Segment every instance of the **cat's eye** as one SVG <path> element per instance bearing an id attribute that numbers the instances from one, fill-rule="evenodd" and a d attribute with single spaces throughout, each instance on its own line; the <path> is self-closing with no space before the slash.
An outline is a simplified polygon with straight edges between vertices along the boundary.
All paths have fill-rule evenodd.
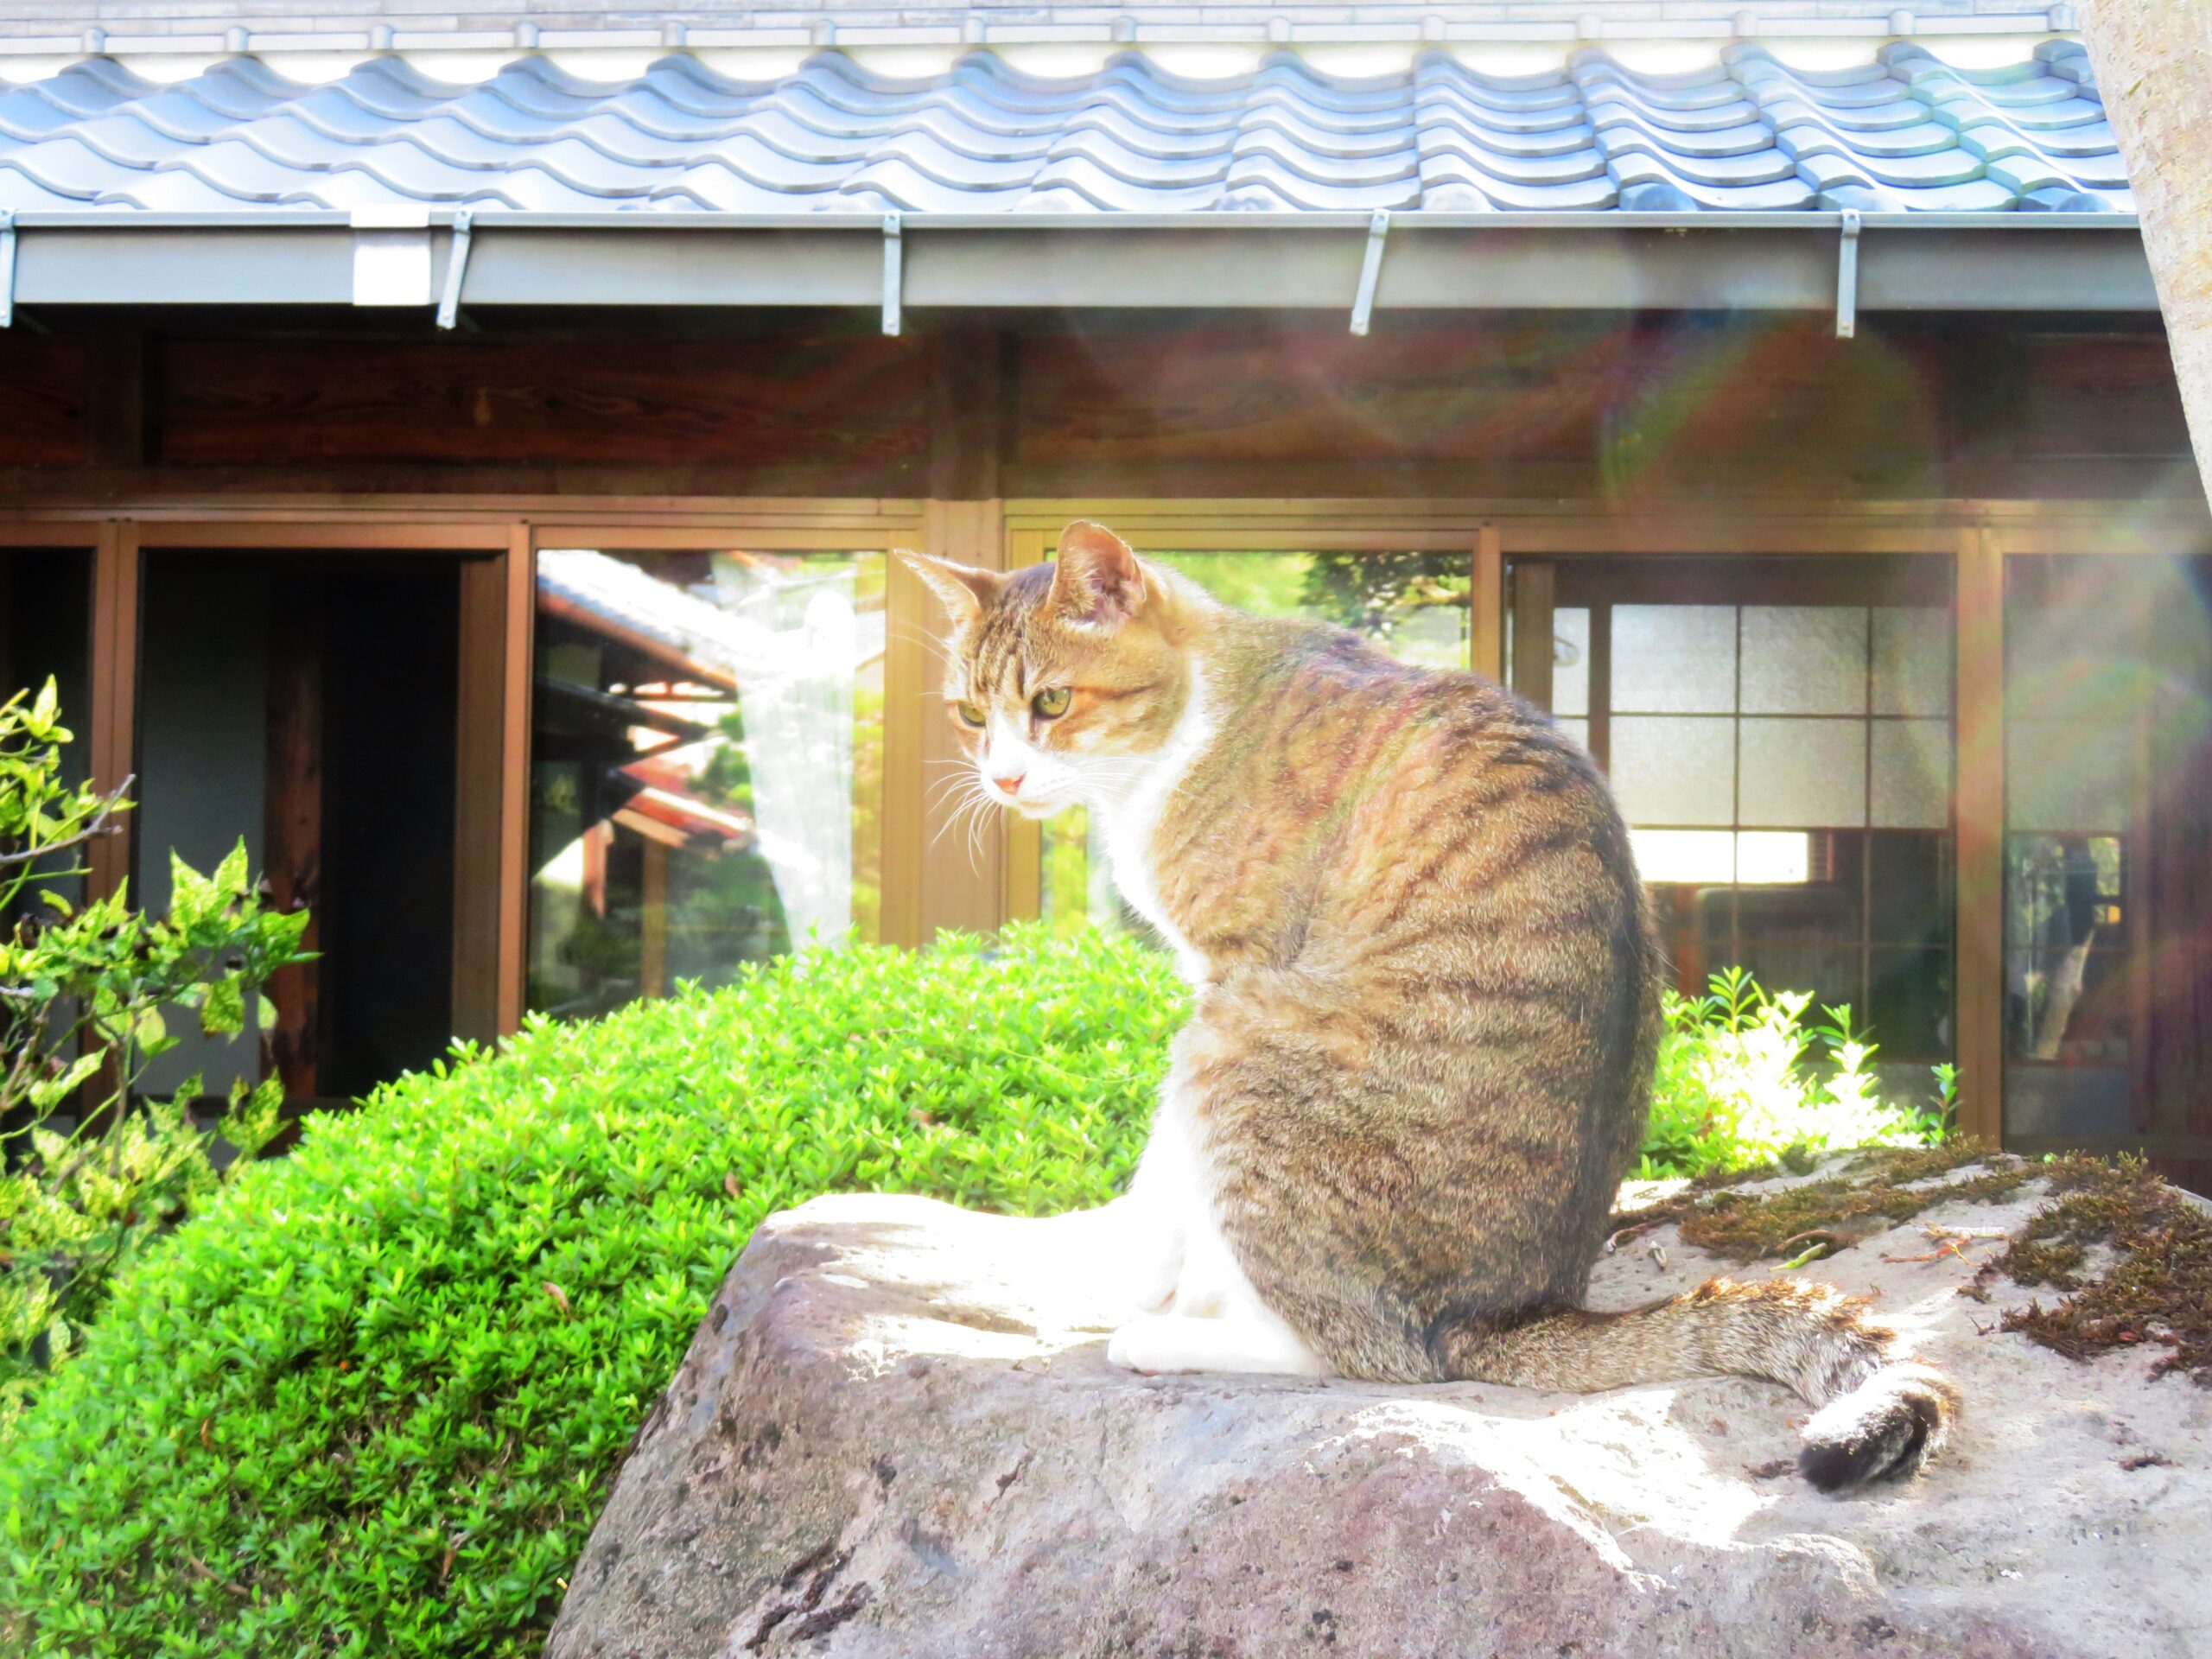
<path id="1" fill-rule="evenodd" d="M 956 702 L 955 707 L 959 717 L 963 723 L 972 728 L 982 728 L 986 722 L 985 712 L 981 705 L 972 701 L 960 700 Z"/>
<path id="2" fill-rule="evenodd" d="M 1071 699 L 1071 690 L 1066 687 L 1055 687 L 1039 691 L 1032 699 L 1032 708 L 1038 716 L 1047 720 L 1058 718 L 1067 711 Z"/>

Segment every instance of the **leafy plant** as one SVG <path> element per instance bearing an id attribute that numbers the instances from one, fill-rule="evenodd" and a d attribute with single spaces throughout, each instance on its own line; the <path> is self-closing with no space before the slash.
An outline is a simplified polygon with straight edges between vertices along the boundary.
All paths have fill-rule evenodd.
<path id="1" fill-rule="evenodd" d="M 776 960 L 713 992 L 695 986 L 588 1024 L 537 1020 L 497 1055 L 473 1050 L 379 1090 L 359 1113 L 310 1118 L 295 1151 L 245 1171 L 124 1278 L 80 1357 L 45 1390 L 0 1459 L 0 1651 L 90 1656 L 524 1655 L 537 1651 L 624 1446 L 677 1363 L 729 1262 L 762 1217 L 824 1191 L 873 1188 L 925 1193 L 974 1207 L 1036 1214 L 1103 1202 L 1127 1182 L 1185 997 L 1164 956 L 1110 931 L 1059 938 L 1033 925 L 990 944 L 955 938 L 923 955 L 872 947 Z M 1725 1090 L 1688 1063 L 1678 1033 L 1669 1075 L 1707 1112 Z M 1701 1141 L 1707 1156 L 1727 1155 L 1718 1127 Z"/>
<path id="2" fill-rule="evenodd" d="M 1638 1173 L 1647 1177 L 1702 1174 L 1863 1146 L 1930 1146 L 1942 1140 L 1955 1091 L 1955 1071 L 1947 1065 L 1934 1068 L 1937 1105 L 1933 1110 L 1885 1101 L 1872 1065 L 1876 1046 L 1854 1031 L 1848 1006 L 1823 1008 L 1821 1023 L 1806 1024 L 1809 993 L 1766 991 L 1739 967 L 1713 975 L 1707 995 L 1692 999 L 1669 992 L 1650 1119 Z"/>
<path id="3" fill-rule="evenodd" d="M 472 1052 L 378 1091 L 359 1112 L 311 1117 L 296 1149 L 240 1173 L 124 1281 L 80 1357 L 48 1386 L 0 1458 L 0 1651 L 122 1656 L 517 1655 L 536 1652 L 623 1446 L 678 1361 L 728 1263 L 762 1217 L 826 1190 L 873 1188 L 924 1192 L 972 1206 L 1032 1213 L 1100 1203 L 1127 1182 L 1184 998 L 1166 959 L 1122 938 L 1058 940 L 1029 928 L 992 947 L 958 939 L 923 956 L 877 947 L 775 961 L 712 993 L 695 987 L 591 1023 L 534 1022 L 497 1056 Z"/>
<path id="4" fill-rule="evenodd" d="M 0 1176 L 0 1437 L 53 1367 L 72 1354 L 107 1296 L 111 1279 L 219 1181 L 206 1134 L 189 1117 L 200 1081 L 191 1078 L 171 1101 L 137 1102 L 135 1090 L 149 1062 L 176 1046 L 162 1010 L 188 1009 L 207 1034 L 235 1038 L 245 1029 L 251 995 L 295 953 L 308 917 L 265 912 L 249 882 L 243 842 L 207 877 L 174 859 L 170 914 L 156 921 L 130 908 L 124 891 L 76 906 L 62 890 L 84 872 L 73 857 L 127 809 L 122 788 L 110 794 L 63 780 L 60 747 L 68 741 L 51 680 L 32 702 L 19 694 L 0 705 L 0 1123 L 7 1127 Z M 222 1133 L 242 1153 L 251 1154 L 275 1135 L 283 1090 L 274 1079 L 257 1090 L 234 1086 Z"/>

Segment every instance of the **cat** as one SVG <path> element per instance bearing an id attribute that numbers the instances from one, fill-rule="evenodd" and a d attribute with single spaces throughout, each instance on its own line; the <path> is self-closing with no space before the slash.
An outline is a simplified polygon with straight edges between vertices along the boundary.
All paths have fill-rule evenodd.
<path id="1" fill-rule="evenodd" d="M 1059 537 L 1055 562 L 1004 575 L 902 553 L 949 610 L 944 704 L 988 798 L 1034 819 L 1081 804 L 1102 827 L 1117 888 L 1168 945 L 1194 993 L 1135 1179 L 1116 1210 L 1137 1243 L 1132 1318 L 1112 1335 L 1108 1358 L 1139 1372 L 1248 1372 L 1414 1382 L 1469 1380 L 1580 1391 L 1723 1373 L 1774 1379 L 1812 1402 L 1800 1467 L 1830 1491 L 1917 1470 L 1947 1434 L 1958 1395 L 1936 1371 L 1890 1357 L 1892 1336 L 1837 1290 L 1795 1281 L 1709 1282 L 1688 1294 L 1618 1314 L 1580 1306 L 1618 1186 L 1640 1147 L 1655 1071 L 1663 967 L 1624 823 L 1595 764 L 1541 713 L 1480 676 L 1408 667 L 1334 626 L 1240 613 L 1094 523 L 1075 522 Z"/>

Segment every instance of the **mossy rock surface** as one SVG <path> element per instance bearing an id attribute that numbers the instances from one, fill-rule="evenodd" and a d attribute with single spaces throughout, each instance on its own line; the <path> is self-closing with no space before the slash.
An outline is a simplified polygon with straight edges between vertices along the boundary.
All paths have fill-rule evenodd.
<path id="1" fill-rule="evenodd" d="M 1472 1384 L 1420 1388 L 1217 1376 L 1139 1378 L 1106 1364 L 1103 1329 L 1113 1318 L 1058 1222 L 979 1217 L 907 1198 L 823 1198 L 763 1225 L 652 1415 L 572 1579 L 550 1659 L 816 1653 L 861 1659 L 920 1654 L 1501 1654 L 2024 1659 L 2212 1652 L 2212 1611 L 2200 1573 L 2212 1539 L 2212 1397 L 2135 1347 L 2076 1360 L 2010 1326 L 2032 1293 L 1984 1268 L 2094 1180 L 1967 1151 L 1949 1159 L 1848 1159 L 1704 1198 L 1743 1236 L 1758 1205 L 1780 1205 L 1770 1235 L 1816 1213 L 1878 1224 L 1805 1268 L 1725 1258 L 1688 1241 L 1684 1219 L 1654 1219 L 1600 1262 L 1592 1301 L 1615 1308 L 1683 1291 L 1713 1274 L 1815 1275 L 1872 1300 L 1911 1351 L 1951 1374 L 1965 1400 L 1955 1439 L 1921 1478 L 1842 1500 L 1820 1496 L 1795 1473 L 1799 1400 L 1765 1382 L 1712 1378 L 1578 1397 Z M 1935 1188 L 1907 1215 L 1894 1192 Z"/>

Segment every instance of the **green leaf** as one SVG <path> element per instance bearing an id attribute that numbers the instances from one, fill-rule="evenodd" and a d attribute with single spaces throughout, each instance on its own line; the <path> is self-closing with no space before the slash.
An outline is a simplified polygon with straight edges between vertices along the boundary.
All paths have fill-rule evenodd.
<path id="1" fill-rule="evenodd" d="M 30 1103 L 41 1111 L 50 1110 L 65 1100 L 98 1071 L 105 1058 L 104 1052 L 95 1052 L 80 1056 L 59 1075 L 33 1084 L 29 1091 Z"/>
<path id="2" fill-rule="evenodd" d="M 201 997 L 200 1017 L 202 1032 L 208 1036 L 235 1036 L 244 1030 L 245 1016 L 244 990 L 237 976 L 230 976 L 200 988 Z"/>
<path id="3" fill-rule="evenodd" d="M 247 849 L 242 836 L 229 854 L 224 857 L 212 877 L 211 884 L 220 894 L 230 897 L 243 897 L 251 891 Z"/>

